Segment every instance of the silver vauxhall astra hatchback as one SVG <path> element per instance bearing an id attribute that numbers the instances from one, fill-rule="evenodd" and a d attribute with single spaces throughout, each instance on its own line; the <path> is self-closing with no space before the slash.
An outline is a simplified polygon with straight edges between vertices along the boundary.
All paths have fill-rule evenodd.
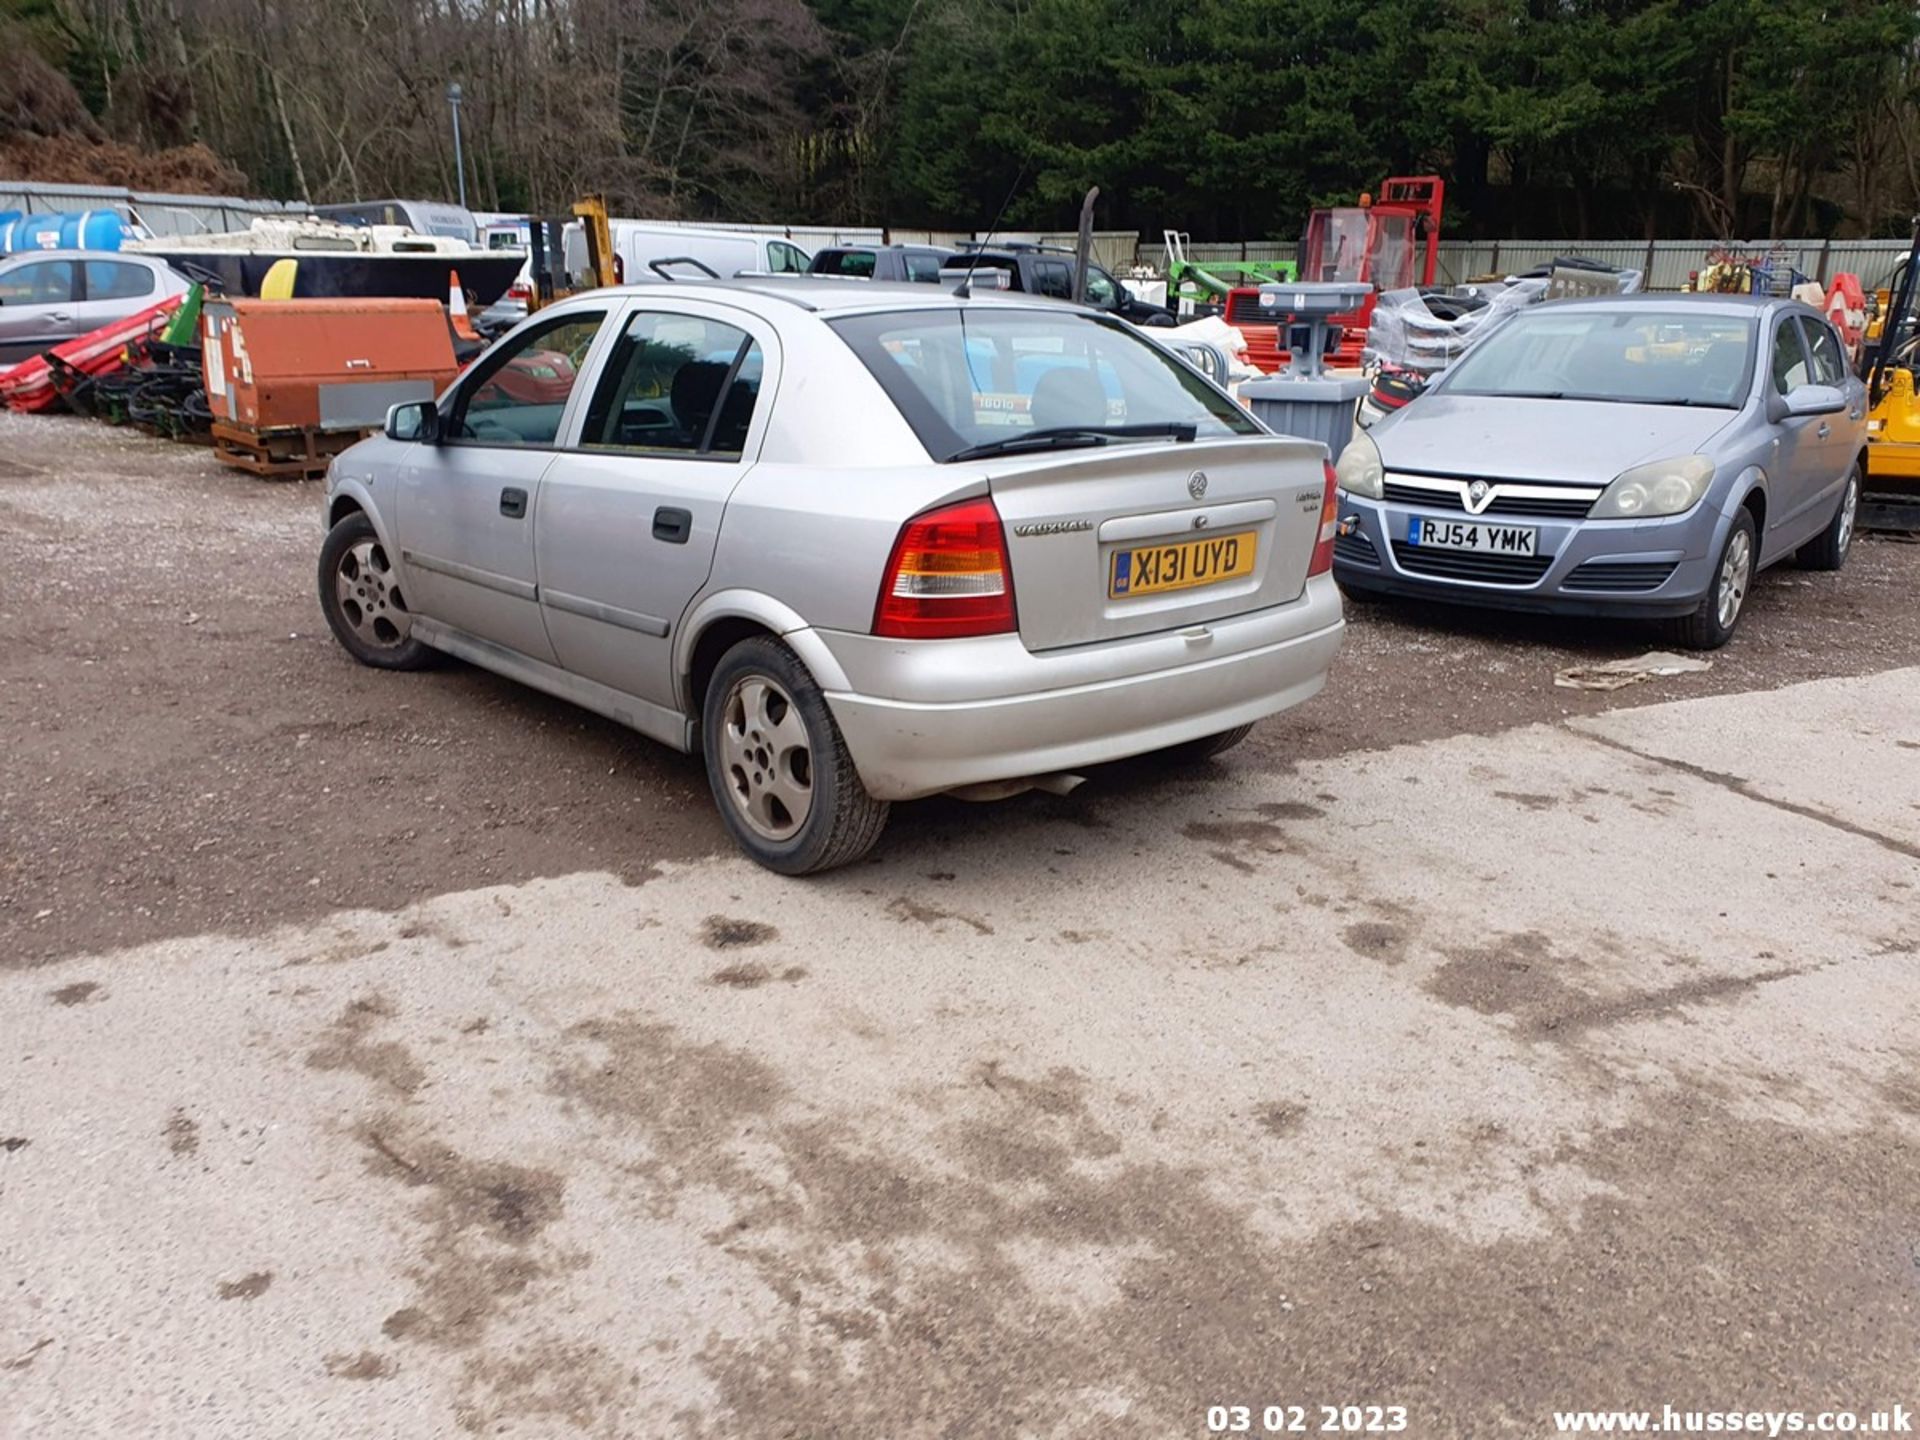
<path id="1" fill-rule="evenodd" d="M 334 635 L 362 663 L 404 670 L 444 651 L 583 705 L 682 750 L 701 752 L 720 813 L 744 851 L 773 870 L 801 874 L 851 862 L 875 844 L 891 802 L 948 791 L 979 798 L 1071 785 L 1080 767 L 1150 752 L 1210 756 L 1243 738 L 1254 721 L 1307 699 L 1321 688 L 1344 628 L 1332 566 L 1333 484 L 1322 446 L 1269 434 L 1197 371 L 1119 320 L 1053 302 L 951 295 L 945 288 L 746 279 L 602 289 L 539 312 L 497 343 L 436 402 L 395 406 L 385 431 L 338 457 L 328 483 L 319 595 Z"/>

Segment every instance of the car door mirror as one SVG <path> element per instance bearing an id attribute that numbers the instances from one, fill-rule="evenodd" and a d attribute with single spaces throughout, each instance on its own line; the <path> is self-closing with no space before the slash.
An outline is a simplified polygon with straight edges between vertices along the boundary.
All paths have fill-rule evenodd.
<path id="1" fill-rule="evenodd" d="M 1831 385 L 1811 384 L 1795 388 L 1784 399 L 1786 416 L 1795 418 L 1828 415 L 1841 412 L 1846 408 L 1846 397 L 1841 389 Z"/>
<path id="2" fill-rule="evenodd" d="M 388 409 L 384 430 L 387 437 L 392 440 L 414 443 L 437 444 L 441 437 L 440 414 L 434 401 L 417 401 L 397 404 Z"/>

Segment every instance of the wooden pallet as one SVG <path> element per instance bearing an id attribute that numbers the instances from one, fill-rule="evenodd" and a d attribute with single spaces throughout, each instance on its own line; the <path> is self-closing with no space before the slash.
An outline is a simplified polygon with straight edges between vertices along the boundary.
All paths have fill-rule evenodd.
<path id="1" fill-rule="evenodd" d="M 214 422 L 210 435 L 216 456 L 225 464 L 267 479 L 323 479 L 329 460 L 369 434 L 369 430 L 323 431 L 313 427 L 284 428 L 256 431 Z"/>

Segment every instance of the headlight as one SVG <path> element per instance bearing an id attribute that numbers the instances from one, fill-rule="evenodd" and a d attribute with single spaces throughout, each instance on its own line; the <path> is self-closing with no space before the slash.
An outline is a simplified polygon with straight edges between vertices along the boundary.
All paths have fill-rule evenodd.
<path id="1" fill-rule="evenodd" d="M 1697 454 L 1639 466 L 1622 473 L 1608 486 L 1589 512 L 1590 518 L 1643 518 L 1673 515 L 1685 511 L 1698 501 L 1716 473 L 1712 460 Z"/>
<path id="2" fill-rule="evenodd" d="M 1342 452 L 1336 465 L 1336 485 L 1350 494 L 1366 498 L 1379 499 L 1383 497 L 1384 470 L 1377 444 L 1366 434 L 1362 433 L 1355 436 Z"/>

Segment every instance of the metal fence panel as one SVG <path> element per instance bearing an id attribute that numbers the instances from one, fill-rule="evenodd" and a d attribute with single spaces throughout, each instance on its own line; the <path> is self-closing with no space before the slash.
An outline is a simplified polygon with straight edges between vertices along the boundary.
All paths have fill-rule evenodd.
<path id="1" fill-rule="evenodd" d="M 136 191 L 121 187 L 45 184 L 38 182 L 0 179 L 0 210 L 18 210 L 31 214 L 105 209 L 142 223 L 159 236 L 244 230 L 256 216 L 306 210 L 306 206 L 275 201 L 237 197 L 202 196 Z"/>

